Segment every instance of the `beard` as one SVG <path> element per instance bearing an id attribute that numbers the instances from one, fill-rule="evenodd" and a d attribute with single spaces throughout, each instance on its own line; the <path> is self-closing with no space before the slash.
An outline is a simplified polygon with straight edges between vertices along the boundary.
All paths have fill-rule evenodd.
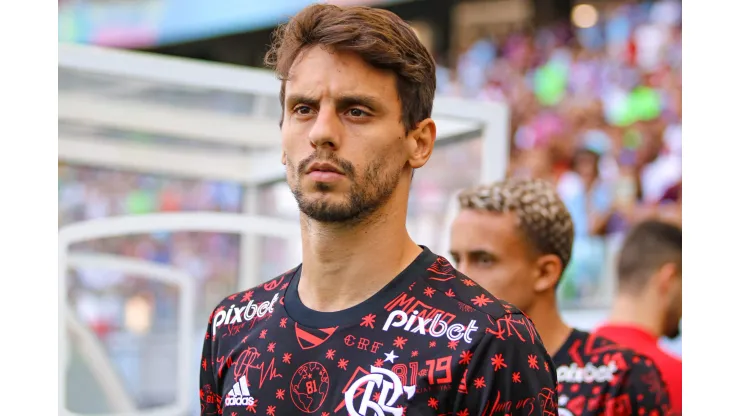
<path id="1" fill-rule="evenodd" d="M 380 158 L 372 161 L 358 179 L 356 170 L 350 162 L 339 158 L 333 153 L 329 153 L 325 158 L 321 158 L 315 153 L 300 162 L 297 168 L 288 159 L 286 165 L 293 175 L 293 183 L 289 183 L 292 192 L 298 204 L 299 210 L 311 219 L 324 223 L 358 223 L 365 219 L 375 212 L 390 199 L 400 180 L 402 168 L 389 172 L 384 171 L 384 160 Z M 351 184 L 348 192 L 341 201 L 331 201 L 321 198 L 313 198 L 306 195 L 301 187 L 301 181 L 309 165 L 316 161 L 329 162 L 339 167 Z M 327 195 L 335 185 L 323 183 L 317 183 L 312 186 L 322 194 Z"/>

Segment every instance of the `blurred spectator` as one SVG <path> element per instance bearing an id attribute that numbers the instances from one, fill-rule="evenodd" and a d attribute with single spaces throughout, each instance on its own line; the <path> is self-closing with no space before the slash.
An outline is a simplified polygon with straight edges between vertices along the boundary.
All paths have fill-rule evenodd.
<path id="1" fill-rule="evenodd" d="M 606 233 L 607 224 L 613 213 L 613 192 L 609 185 L 599 177 L 599 167 L 600 155 L 596 150 L 588 148 L 581 148 L 574 154 L 572 170 L 562 175 L 558 183 L 558 190 L 573 219 L 575 236 L 571 264 L 566 275 L 568 280 L 566 287 L 576 291 L 575 296 L 583 297 L 589 295 L 595 290 L 598 280 L 602 276 L 606 249 L 602 236 Z"/>
<path id="2" fill-rule="evenodd" d="M 674 0 L 663 0 L 649 3 L 626 3 L 599 8 L 599 20 L 592 27 L 580 28 L 562 24 L 539 28 L 532 33 L 513 33 L 498 39 L 483 37 L 460 54 L 456 66 L 444 69 L 446 92 L 482 100 L 505 101 L 511 108 L 511 162 L 509 175 L 545 178 L 555 182 L 573 217 L 576 231 L 573 259 L 564 279 L 562 296 L 582 300 L 600 291 L 607 259 L 621 236 L 636 222 L 648 218 L 665 218 L 680 224 L 681 140 L 681 3 Z"/>

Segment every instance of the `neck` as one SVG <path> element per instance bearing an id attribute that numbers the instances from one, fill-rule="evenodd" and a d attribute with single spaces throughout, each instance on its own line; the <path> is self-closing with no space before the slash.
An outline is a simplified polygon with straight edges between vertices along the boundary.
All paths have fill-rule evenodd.
<path id="1" fill-rule="evenodd" d="M 301 276 L 298 287 L 299 296 L 304 305 L 312 309 L 323 312 L 341 311 L 356 305 L 366 300 L 381 289 L 402 271 L 421 253 L 422 249 L 413 242 L 406 229 L 406 204 L 390 199 L 387 204 L 360 223 L 350 225 L 342 224 L 321 223 L 301 215 L 302 247 L 302 265 Z"/>
<path id="2" fill-rule="evenodd" d="M 534 306 L 526 312 L 535 325 L 536 328 L 549 355 L 554 356 L 567 340 L 573 329 L 565 323 L 558 311 L 554 292 L 540 301 L 534 302 Z"/>
<path id="3" fill-rule="evenodd" d="M 641 328 L 656 337 L 660 337 L 662 333 L 662 320 L 659 312 L 655 310 L 656 302 L 634 295 L 621 293 L 617 295 L 612 308 L 609 320 L 609 324 L 627 325 Z"/>

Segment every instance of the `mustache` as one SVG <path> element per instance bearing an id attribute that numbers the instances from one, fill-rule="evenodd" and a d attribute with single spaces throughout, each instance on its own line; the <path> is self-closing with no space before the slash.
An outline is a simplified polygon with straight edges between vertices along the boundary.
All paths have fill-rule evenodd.
<path id="1" fill-rule="evenodd" d="M 321 155 L 317 152 L 314 153 L 300 162 L 298 166 L 298 171 L 302 176 L 313 162 L 326 163 L 330 163 L 340 168 L 344 175 L 351 179 L 355 176 L 355 169 L 351 162 L 340 158 L 335 153 L 328 153 L 324 155 Z"/>

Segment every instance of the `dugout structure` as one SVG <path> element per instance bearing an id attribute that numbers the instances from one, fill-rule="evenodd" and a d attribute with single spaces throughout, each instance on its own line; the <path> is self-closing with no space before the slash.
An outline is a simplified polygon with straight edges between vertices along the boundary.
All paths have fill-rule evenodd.
<path id="1" fill-rule="evenodd" d="M 271 71 L 89 46 L 59 44 L 59 163 L 66 168 L 122 172 L 163 180 L 237 184 L 242 202 L 237 212 L 179 211 L 106 216 L 59 223 L 59 415 L 163 415 L 198 414 L 197 383 L 199 349 L 207 318 L 200 309 L 208 310 L 214 299 L 255 285 L 299 261 L 297 209 L 284 181 L 284 168 L 280 163 L 279 82 Z M 416 173 L 410 201 L 409 228 L 415 238 L 439 252 L 446 252 L 446 233 L 457 189 L 475 183 L 503 178 L 508 162 L 508 111 L 505 105 L 450 98 L 436 98 L 433 116 L 438 126 L 438 141 L 430 163 Z M 96 335 L 73 306 L 70 294 L 93 290 L 70 276 L 83 269 L 105 269 L 161 284 L 177 292 L 176 315 L 169 329 L 133 334 L 126 327 L 110 329 L 107 341 Z M 134 236 L 188 232 L 221 233 L 238 235 L 239 270 L 232 281 L 213 290 L 181 268 L 131 255 L 74 249 L 85 242 Z M 96 293 L 108 291 L 118 300 L 129 296 L 124 283 L 103 284 Z M 149 396 L 170 397 L 164 402 L 153 402 Z M 92 405 L 91 390 L 101 399 Z M 272 259 L 277 251 L 284 254 L 279 260 Z"/>

